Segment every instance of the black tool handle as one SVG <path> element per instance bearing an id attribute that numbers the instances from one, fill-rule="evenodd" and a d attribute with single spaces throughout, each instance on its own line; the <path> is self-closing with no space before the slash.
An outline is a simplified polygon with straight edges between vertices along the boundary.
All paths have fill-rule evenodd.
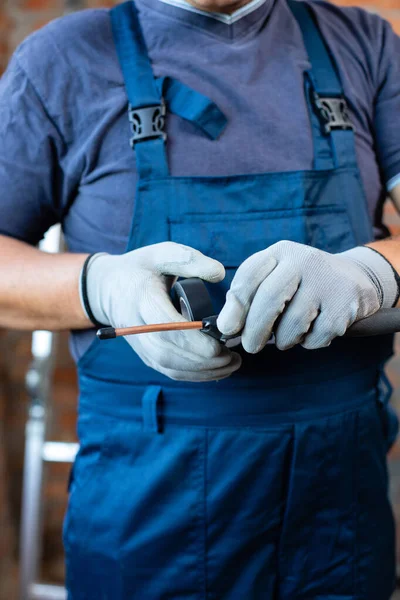
<path id="1" fill-rule="evenodd" d="M 400 332 L 400 309 L 383 309 L 371 316 L 358 321 L 349 328 L 345 334 L 345 337 L 365 337 L 389 334 Z M 237 337 L 238 333 L 234 336 L 223 336 L 219 331 L 216 325 L 217 315 L 203 319 L 203 327 L 202 332 L 207 334 L 224 343 L 229 339 Z"/>
<path id="2" fill-rule="evenodd" d="M 345 334 L 345 337 L 366 337 L 379 335 L 392 334 L 400 331 L 400 308 L 397 309 L 393 308 L 391 309 L 383 309 L 371 316 L 358 321 L 349 328 Z M 237 336 L 223 336 L 218 330 L 216 325 L 217 315 L 203 319 L 203 327 L 202 331 L 224 343 L 229 339 Z"/>
<path id="3" fill-rule="evenodd" d="M 347 331 L 345 335 L 347 337 L 363 337 L 388 334 L 392 334 L 400 331 L 400 308 L 393 308 L 389 309 L 382 309 L 373 315 L 364 319 L 358 321 L 351 326 Z"/>

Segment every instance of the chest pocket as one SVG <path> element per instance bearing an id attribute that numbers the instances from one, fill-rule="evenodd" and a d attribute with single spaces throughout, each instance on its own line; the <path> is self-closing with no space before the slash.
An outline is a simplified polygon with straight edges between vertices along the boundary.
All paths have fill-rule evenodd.
<path id="1" fill-rule="evenodd" d="M 193 247 L 218 260 L 228 268 L 236 268 L 251 255 L 281 240 L 288 240 L 313 246 L 329 252 L 344 251 L 356 244 L 346 207 L 342 203 L 340 172 L 332 171 L 328 176 L 314 172 L 270 174 L 213 180 L 213 187 L 202 184 L 199 188 L 196 180 L 175 187 L 175 193 L 169 194 L 168 234 L 169 240 Z"/>
<path id="2" fill-rule="evenodd" d="M 328 213 L 315 209 L 306 210 L 300 211 L 289 211 L 285 214 L 247 213 L 222 216 L 212 214 L 208 215 L 191 215 L 183 216 L 179 222 L 170 222 L 170 240 L 194 247 L 209 256 L 218 260 L 228 268 L 236 268 L 251 255 L 268 247 L 281 240 L 289 240 L 314 246 L 329 252 L 333 252 L 344 246 L 350 247 L 354 245 L 351 231 L 348 226 L 348 218 L 344 211 L 335 211 Z"/>

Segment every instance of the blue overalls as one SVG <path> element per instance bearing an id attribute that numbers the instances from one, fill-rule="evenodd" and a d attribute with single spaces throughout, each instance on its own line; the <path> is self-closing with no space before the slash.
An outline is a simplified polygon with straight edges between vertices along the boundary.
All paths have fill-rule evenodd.
<path id="1" fill-rule="evenodd" d="M 388 600 L 394 585 L 394 529 L 387 493 L 386 452 L 391 435 L 386 403 L 390 393 L 381 368 L 391 353 L 392 338 L 335 340 L 329 348 L 309 352 L 300 347 L 282 353 L 269 344 L 259 355 L 243 355 L 243 367 L 228 380 L 200 384 L 175 382 L 144 365 L 122 337 L 108 342 L 95 341 L 79 363 L 80 397 L 78 431 L 81 445 L 74 469 L 64 533 L 67 562 L 67 584 L 70 600 Z M 297 2 L 289 4 L 301 28 L 312 69 L 305 73 L 305 87 L 314 139 L 315 159 L 314 170 L 228 177 L 170 177 L 163 128 L 163 92 L 167 111 L 172 110 L 199 125 L 199 135 L 223 136 L 224 117 L 210 100 L 172 81 L 155 82 L 133 1 L 112 9 L 113 32 L 125 80 L 135 138 L 134 148 L 139 178 L 128 250 L 168 240 L 190 245 L 221 261 L 227 269 L 226 281 L 210 288 L 218 311 L 236 268 L 250 255 L 284 238 L 338 253 L 374 238 L 356 160 L 354 138 L 336 69 L 308 6 Z"/>

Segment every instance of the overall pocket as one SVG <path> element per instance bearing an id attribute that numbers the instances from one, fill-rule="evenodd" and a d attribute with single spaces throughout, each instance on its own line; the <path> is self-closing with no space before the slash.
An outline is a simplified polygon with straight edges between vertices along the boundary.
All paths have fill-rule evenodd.
<path id="1" fill-rule="evenodd" d="M 334 206 L 324 207 L 304 208 L 263 212 L 242 213 L 221 215 L 213 213 L 205 214 L 184 214 L 179 219 L 169 220 L 169 240 L 193 247 L 207 255 L 218 260 L 228 268 L 236 268 L 254 253 L 261 251 L 281 240 L 287 240 L 313 246 L 331 253 L 350 247 L 355 243 L 346 211 Z"/>

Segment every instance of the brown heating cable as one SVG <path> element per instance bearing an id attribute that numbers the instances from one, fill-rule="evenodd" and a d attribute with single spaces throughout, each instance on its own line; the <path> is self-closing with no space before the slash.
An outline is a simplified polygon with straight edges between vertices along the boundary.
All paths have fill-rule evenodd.
<path id="1" fill-rule="evenodd" d="M 97 334 L 100 339 L 110 339 L 122 336 L 165 331 L 184 330 L 199 330 L 203 328 L 203 321 L 195 321 L 193 322 L 177 322 L 145 325 L 122 328 L 105 327 L 99 330 Z"/>

